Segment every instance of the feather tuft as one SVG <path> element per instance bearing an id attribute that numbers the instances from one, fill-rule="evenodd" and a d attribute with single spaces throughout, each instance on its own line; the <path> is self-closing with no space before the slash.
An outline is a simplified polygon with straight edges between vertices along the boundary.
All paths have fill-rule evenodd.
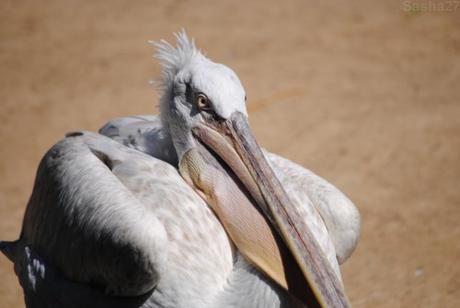
<path id="1" fill-rule="evenodd" d="M 204 57 L 200 50 L 196 48 L 194 40 L 188 37 L 184 29 L 183 29 L 178 33 L 174 33 L 176 40 L 176 45 L 175 47 L 165 40 L 155 41 L 150 41 L 148 42 L 155 46 L 157 50 L 154 57 L 160 60 L 162 68 L 161 78 L 160 82 L 154 82 L 154 84 L 166 89 L 172 84 L 175 76 L 182 68 L 195 59 Z"/>

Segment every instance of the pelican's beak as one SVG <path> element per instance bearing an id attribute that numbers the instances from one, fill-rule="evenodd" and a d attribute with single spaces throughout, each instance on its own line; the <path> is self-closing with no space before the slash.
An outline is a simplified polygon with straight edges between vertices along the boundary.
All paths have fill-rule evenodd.
<path id="1" fill-rule="evenodd" d="M 309 228 L 288 196 L 267 161 L 251 132 L 246 116 L 236 111 L 230 118 L 224 121 L 209 122 L 194 128 L 193 133 L 195 137 L 211 155 L 219 158 L 212 164 L 208 158 L 202 159 L 200 163 L 192 152 L 186 154 L 180 165 L 181 173 L 211 205 L 238 249 L 253 263 L 284 288 L 294 291 L 295 295 L 308 305 L 326 307 L 349 307 L 342 285 Z M 226 172 L 218 175 L 226 180 L 217 179 L 215 174 L 204 174 L 204 165 L 215 165 L 217 163 L 226 165 Z M 288 272 L 299 272 L 304 285 L 292 285 Z M 230 178 L 240 183 L 231 184 Z"/>

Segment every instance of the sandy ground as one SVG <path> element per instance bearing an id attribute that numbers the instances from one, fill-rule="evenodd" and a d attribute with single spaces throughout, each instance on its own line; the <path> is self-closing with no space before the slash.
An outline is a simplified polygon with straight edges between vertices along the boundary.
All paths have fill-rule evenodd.
<path id="1" fill-rule="evenodd" d="M 460 8 L 455 12 L 441 11 L 441 6 L 416 6 L 424 2 L 402 1 L 356 1 L 346 4 L 342 1 L 296 1 L 254 1 L 250 3 L 205 1 L 15 1 L 1 0 L 0 9 L 0 238 L 13 240 L 18 236 L 25 206 L 31 191 L 37 165 L 44 152 L 68 131 L 78 129 L 97 130 L 105 121 L 118 116 L 157 112 L 157 94 L 147 82 L 158 74 L 159 66 L 151 57 L 153 50 L 146 42 L 150 39 L 172 39 L 171 33 L 185 27 L 212 59 L 228 64 L 238 73 L 247 90 L 251 124 L 261 144 L 272 151 L 284 155 L 322 175 L 343 190 L 359 207 L 363 220 L 361 241 L 354 255 L 342 268 L 347 291 L 354 307 L 458 307 L 460 303 L 460 107 Z M 22 294 L 10 263 L 0 256 L 0 307 L 23 307 Z M 445 9 L 455 8 L 455 1 L 441 2 Z"/>

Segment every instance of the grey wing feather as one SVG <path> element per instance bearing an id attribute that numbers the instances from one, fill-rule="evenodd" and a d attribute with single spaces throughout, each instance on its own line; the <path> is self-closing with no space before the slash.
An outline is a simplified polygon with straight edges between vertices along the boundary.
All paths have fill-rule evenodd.
<path id="1" fill-rule="evenodd" d="M 170 137 L 168 133 L 164 130 L 159 116 L 151 115 L 146 115 L 142 116 L 137 116 L 117 118 L 112 120 L 103 126 L 98 132 L 128 147 L 141 151 L 175 166 L 177 165 L 177 156 Z"/>
<path id="2" fill-rule="evenodd" d="M 33 192 L 25 214 L 20 241 L 23 245 L 29 245 L 47 261 L 55 266 L 72 280 L 103 286 L 106 292 L 117 295 L 140 295 L 152 289 L 158 281 L 160 270 L 158 265 L 163 257 L 161 253 L 166 240 L 166 233 L 161 223 L 133 193 L 120 181 L 125 177 L 138 176 L 146 167 L 156 168 L 159 161 L 160 167 L 175 169 L 168 165 L 140 152 L 126 148 L 118 143 L 98 134 L 84 132 L 74 134 L 53 146 L 40 163 Z M 122 166 L 133 161 L 137 163 L 126 169 Z M 124 170 L 117 174 L 118 169 Z M 147 171 L 143 176 L 149 176 Z"/>

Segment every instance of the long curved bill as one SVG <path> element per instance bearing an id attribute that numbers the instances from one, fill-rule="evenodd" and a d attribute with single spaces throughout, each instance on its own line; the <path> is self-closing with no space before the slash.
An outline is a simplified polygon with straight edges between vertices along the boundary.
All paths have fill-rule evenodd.
<path id="1" fill-rule="evenodd" d="M 323 307 L 350 307 L 341 283 L 331 267 L 308 226 L 300 216 L 296 208 L 287 195 L 267 161 L 251 132 L 246 116 L 236 111 L 227 121 L 208 123 L 195 128 L 193 132 L 197 139 L 221 158 L 235 174 L 250 194 L 255 204 L 271 226 L 278 234 L 291 254 L 302 274 L 309 286 L 305 286 L 305 291 L 313 294 L 316 303 Z"/>

